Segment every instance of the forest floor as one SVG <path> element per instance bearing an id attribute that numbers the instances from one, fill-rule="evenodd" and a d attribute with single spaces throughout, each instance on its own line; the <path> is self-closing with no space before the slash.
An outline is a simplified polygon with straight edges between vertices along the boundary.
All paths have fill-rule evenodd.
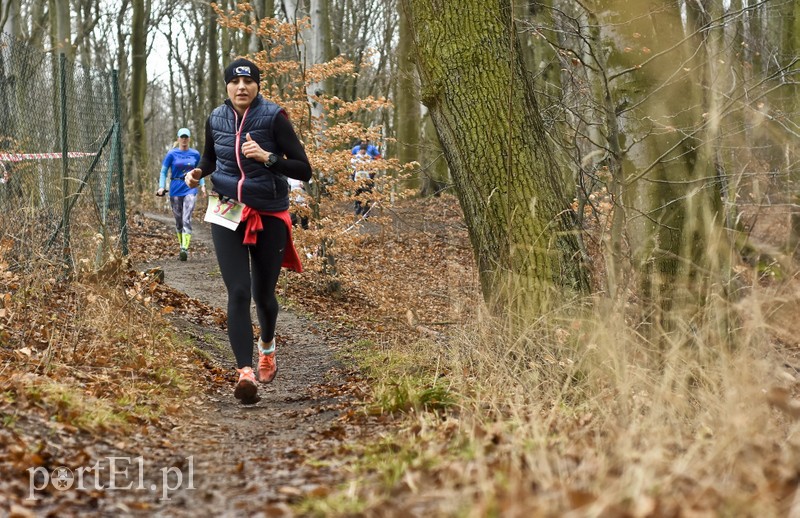
<path id="1" fill-rule="evenodd" d="M 246 407 L 233 398 L 235 366 L 227 338 L 225 312 L 227 297 L 214 254 L 209 225 L 203 222 L 201 209 L 196 210 L 190 260 L 178 261 L 172 216 L 165 209 L 134 214 L 130 222 L 131 251 L 126 284 L 129 297 L 151 308 L 154 329 L 162 318 L 168 329 L 163 352 L 156 341 L 131 370 L 131 379 L 152 376 L 165 385 L 153 417 L 143 417 L 138 405 L 127 419 L 137 426 L 84 423 L 63 396 L 54 399 L 35 387 L 48 377 L 93 393 L 124 401 L 127 365 L 114 350 L 93 349 L 86 355 L 99 365 L 50 365 L 51 345 L 23 347 L 23 325 L 5 327 L 7 342 L 20 335 L 20 343 L 0 351 L 30 366 L 31 373 L 0 371 L 0 413 L 8 426 L 0 431 L 0 442 L 9 448 L 0 460 L 13 474 L 6 482 L 0 506 L 12 516 L 130 515 L 153 516 L 291 516 L 298 512 L 294 505 L 306 498 L 324 498 L 352 476 L 349 464 L 360 454 L 357 445 L 388 430 L 396 418 L 390 413 L 369 410 L 369 382 L 348 355 L 349 346 L 361 341 L 386 343 L 411 330 L 405 310 L 419 308 L 430 290 L 445 289 L 446 277 L 409 288 L 409 279 L 434 275 L 444 260 L 461 265 L 470 252 L 453 198 L 394 212 L 392 236 L 372 222 L 361 225 L 374 245 L 400 256 L 392 261 L 373 253 L 373 260 L 387 269 L 359 261 L 372 273 L 343 275 L 341 289 L 330 294 L 325 279 L 313 272 L 283 274 L 278 289 L 281 306 L 276 333 L 278 374 L 273 384 L 259 386 L 260 402 Z M 55 483 L 59 467 L 70 467 L 67 483 L 75 488 L 59 491 Z M 436 252 L 441 245 L 457 247 L 459 258 Z M 419 311 L 438 321 L 434 304 Z M 423 265 L 415 264 L 421 253 L 437 256 Z M 60 302 L 85 296 L 49 295 Z M 80 371 L 92 372 L 104 371 L 86 382 Z M 438 230 L 427 229 L 425 220 L 437 219 Z M 158 365 L 178 357 L 185 365 Z M 11 302 L 1 316 L 14 312 Z M 447 312 L 447 300 L 437 305 Z M 97 305 L 98 295 L 86 296 Z M 168 352 L 167 342 L 179 344 Z M 98 361 L 106 352 L 112 359 Z"/>
<path id="2" fill-rule="evenodd" d="M 643 442 L 641 452 L 604 432 L 620 424 L 611 411 L 617 393 L 597 391 L 596 401 L 581 404 L 539 388 L 540 384 L 523 385 L 524 377 L 497 361 L 500 387 L 476 396 L 467 392 L 477 384 L 470 366 L 449 362 L 463 329 L 472 329 L 479 297 L 467 232 L 454 197 L 408 201 L 353 229 L 361 234 L 356 248 L 339 248 L 336 283 L 313 267 L 300 231 L 296 244 L 310 266 L 305 273 L 283 272 L 277 290 L 282 305 L 277 327 L 278 375 L 272 384 L 260 387 L 260 402 L 243 407 L 231 396 L 236 372 L 226 333 L 226 297 L 207 227 L 198 206 L 190 259 L 178 262 L 172 219 L 166 208 L 132 213 L 130 261 L 111 261 L 99 271 L 79 268 L 72 282 L 22 276 L 7 265 L 9 245 L 0 238 L 0 513 L 20 518 L 35 516 L 497 516 L 716 516 L 770 516 L 800 505 L 797 489 L 800 471 L 791 430 L 800 415 L 800 319 L 800 288 L 786 258 L 764 252 L 745 270 L 761 297 L 742 299 L 742 314 L 754 322 L 758 358 L 736 372 L 738 392 L 710 393 L 709 416 L 665 435 L 663 424 L 633 432 L 620 427 L 622 438 Z M 787 215 L 747 223 L 757 228 L 763 250 L 778 249 L 791 224 Z M 579 320 L 536 338 L 555 350 Z M 653 475 L 633 494 L 627 476 L 641 476 L 640 466 L 653 467 Z M 503 357 L 507 345 L 488 328 L 486 350 Z M 462 391 L 458 404 L 442 404 L 440 386 Z M 515 410 L 510 398 L 519 388 L 534 398 Z M 639 461 L 654 451 L 664 456 L 649 466 Z M 709 456 L 694 458 L 694 448 L 709 450 Z M 732 393 L 731 418 L 723 396 Z M 541 365 L 561 365 L 542 355 Z M 468 341 L 460 351 L 475 351 Z"/>

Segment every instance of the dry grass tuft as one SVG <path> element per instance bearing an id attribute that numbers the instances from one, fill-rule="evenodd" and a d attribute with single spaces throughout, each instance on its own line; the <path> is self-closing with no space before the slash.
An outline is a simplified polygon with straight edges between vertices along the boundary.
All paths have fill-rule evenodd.
<path id="1" fill-rule="evenodd" d="M 642 516 L 707 512 L 748 516 L 781 516 L 791 507 L 800 458 L 800 443 L 793 432 L 800 405 L 791 395 L 800 388 L 793 372 L 786 369 L 788 352 L 771 339 L 773 323 L 763 314 L 776 304 L 759 289 L 730 310 L 738 322 L 728 341 L 721 340 L 714 330 L 691 326 L 649 339 L 625 317 L 573 307 L 541 319 L 513 337 L 504 322 L 486 317 L 452 341 L 452 389 L 465 404 L 458 423 L 459 445 L 450 452 L 446 497 L 437 504 L 440 511 L 466 508 L 456 505 L 468 487 L 469 515 L 479 516 L 487 512 L 510 516 L 551 515 L 580 510 L 581 515 Z M 459 450 L 471 452 L 466 460 L 457 459 Z"/>
<path id="2" fill-rule="evenodd" d="M 172 427 L 172 419 L 181 415 L 175 405 L 193 387 L 186 372 L 192 368 L 191 350 L 178 343 L 162 315 L 162 309 L 146 296 L 153 286 L 128 270 L 125 263 L 111 257 L 94 268 L 83 262 L 72 278 L 59 277 L 60 268 L 39 264 L 24 271 L 15 271 L 0 254 L 0 395 L 0 417 L 10 425 L 5 431 L 14 434 L 18 445 L 30 441 L 47 429 L 57 426 L 78 432 L 113 434 L 127 434 L 138 426 Z M 8 439 L 9 435 L 0 435 L 0 444 Z M 60 448 L 55 440 L 51 448 Z"/>
<path id="3" fill-rule="evenodd" d="M 446 343 L 441 335 L 432 343 L 421 333 L 373 349 L 362 362 L 373 381 L 373 395 L 381 408 L 406 412 L 401 429 L 364 448 L 353 447 L 358 477 L 346 489 L 308 507 L 326 515 L 354 512 L 368 516 L 676 516 L 680 515 L 783 516 L 800 507 L 794 494 L 800 471 L 800 443 L 795 432 L 800 412 L 800 362 L 796 359 L 800 346 L 800 282 L 766 282 L 754 280 L 734 304 L 710 296 L 706 307 L 687 321 L 673 321 L 670 331 L 658 330 L 649 313 L 633 303 L 615 309 L 602 299 L 577 301 L 518 327 L 519 319 L 497 318 L 475 307 L 475 298 L 450 300 L 456 308 L 471 303 L 471 318 L 451 328 Z M 418 404 L 395 405 L 402 397 L 386 400 L 385 393 L 397 394 L 420 373 L 421 387 L 439 386 L 446 390 L 449 405 L 430 409 Z M 744 278 L 760 279 L 756 270 Z"/>

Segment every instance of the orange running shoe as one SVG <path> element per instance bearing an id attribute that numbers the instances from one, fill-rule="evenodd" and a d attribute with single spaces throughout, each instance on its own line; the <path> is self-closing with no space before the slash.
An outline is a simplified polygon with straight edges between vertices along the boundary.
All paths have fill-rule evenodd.
<path id="1" fill-rule="evenodd" d="M 251 367 L 247 366 L 236 370 L 239 374 L 239 379 L 235 387 L 234 393 L 234 397 L 239 400 L 244 404 L 253 404 L 258 402 L 257 389 L 257 385 L 254 371 Z"/>
<path id="2" fill-rule="evenodd" d="M 258 346 L 259 356 L 258 369 L 259 381 L 262 383 L 268 383 L 272 382 L 276 375 L 277 371 L 277 367 L 275 355 L 275 339 L 273 339 L 267 347 L 259 337 Z"/>

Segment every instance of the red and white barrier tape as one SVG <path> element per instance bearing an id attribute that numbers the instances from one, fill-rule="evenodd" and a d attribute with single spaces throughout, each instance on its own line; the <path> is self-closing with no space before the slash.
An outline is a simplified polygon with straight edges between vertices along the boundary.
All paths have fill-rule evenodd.
<path id="1" fill-rule="evenodd" d="M 26 160 L 53 159 L 59 159 L 63 157 L 62 153 L 29 153 L 25 154 L 9 153 L 0 153 L 0 162 L 20 162 Z M 73 158 L 93 156 L 97 153 L 80 152 L 67 152 L 68 157 Z"/>

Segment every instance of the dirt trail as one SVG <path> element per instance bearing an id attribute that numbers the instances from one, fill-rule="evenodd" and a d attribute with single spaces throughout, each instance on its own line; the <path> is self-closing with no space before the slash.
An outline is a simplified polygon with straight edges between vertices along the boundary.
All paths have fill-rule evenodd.
<path id="1" fill-rule="evenodd" d="M 177 423 L 172 437 L 165 439 L 163 451 L 152 454 L 159 458 L 147 459 L 146 486 L 159 488 L 146 498 L 139 496 L 118 504 L 120 512 L 143 510 L 149 515 L 188 516 L 279 516 L 290 512 L 286 503 L 305 494 L 324 494 L 337 480 L 333 469 L 305 464 L 307 457 L 324 457 L 338 446 L 346 434 L 335 419 L 348 404 L 335 386 L 343 376 L 333 354 L 333 344 L 325 340 L 326 332 L 307 319 L 281 307 L 277 328 L 277 348 L 278 374 L 273 384 L 259 387 L 260 403 L 243 407 L 232 397 L 234 363 L 225 332 L 218 329 L 204 328 L 175 316 L 174 324 L 211 358 L 208 363 L 225 369 L 227 381 L 212 382 L 206 394 L 197 394 L 187 402 L 196 406 L 195 418 L 190 422 Z M 164 271 L 166 284 L 209 305 L 225 309 L 227 298 L 215 259 L 208 226 L 199 213 L 195 219 L 191 256 L 187 262 L 179 262 L 176 256 L 136 266 L 142 268 L 160 266 Z M 168 494 L 169 500 L 163 498 L 163 469 L 175 465 L 183 475 L 182 487 Z M 174 229 L 172 215 L 148 213 L 146 217 L 162 222 Z M 193 488 L 187 487 L 190 466 Z M 177 473 L 169 484 L 177 486 Z"/>

